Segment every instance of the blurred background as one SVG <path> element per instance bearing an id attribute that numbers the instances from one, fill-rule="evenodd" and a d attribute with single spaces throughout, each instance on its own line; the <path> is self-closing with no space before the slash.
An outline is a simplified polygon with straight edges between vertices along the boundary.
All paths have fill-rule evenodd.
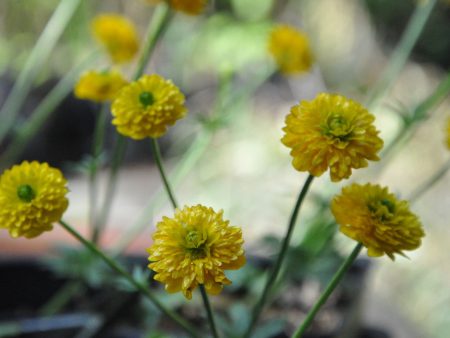
<path id="1" fill-rule="evenodd" d="M 336 92 L 363 102 L 387 64 L 417 4 L 412 0 L 212 0 L 203 16 L 176 15 L 147 68 L 147 73 L 157 73 L 173 80 L 187 96 L 188 117 L 178 122 L 161 141 L 167 168 L 174 181 L 176 193 L 182 205 L 201 203 L 223 211 L 232 224 L 242 226 L 248 252 L 261 255 L 271 253 L 261 241 L 269 235 L 282 236 L 296 195 L 306 176 L 291 168 L 289 152 L 280 142 L 284 120 L 291 106 L 304 99 L 312 99 L 320 92 Z M 448 249 L 450 209 L 450 184 L 448 174 L 412 204 L 412 210 L 420 216 L 427 234 L 420 249 L 393 262 L 386 257 L 373 259 L 369 277 L 363 319 L 370 325 L 389 328 L 395 337 L 426 337 L 447 338 L 450 331 L 450 253 Z M 390 143 L 402 128 L 405 116 L 430 95 L 448 74 L 450 59 L 450 8 L 447 1 L 440 1 L 436 5 L 409 59 L 388 94 L 369 108 L 376 116 L 376 124 L 386 145 Z M 16 161 L 37 159 L 62 168 L 69 178 L 70 204 L 65 219 L 87 234 L 87 177 L 82 164 L 89 153 L 97 108 L 95 104 L 74 99 L 70 93 L 48 119 Z M 106 247 L 126 249 L 128 253 L 145 255 L 155 223 L 164 215 L 172 214 L 171 207 L 161 191 L 160 177 L 152 162 L 150 142 L 134 142 L 129 143 L 125 165 L 120 173 L 117 193 L 102 244 Z M 95 15 L 105 12 L 120 13 L 134 22 L 142 39 L 154 8 L 143 0 L 86 0 L 81 3 L 48 59 L 39 69 L 15 127 L 19 128 L 58 81 L 77 67 L 102 69 L 109 64 L 106 56 L 98 52 L 90 31 L 90 21 Z M 446 122 L 450 115 L 448 97 L 415 126 L 409 138 L 380 161 L 354 173 L 350 181 L 381 183 L 404 199 L 450 160 L 449 150 L 445 148 Z M 55 0 L 1 0 L 0 5 L 0 104 L 4 101 L 46 24 L 59 2 Z M 304 30 L 309 36 L 316 62 L 310 72 L 296 76 L 284 76 L 278 73 L 267 49 L 268 34 L 275 23 L 287 23 Z M 34 255 L 51 256 L 55 246 L 73 242 L 63 230 L 57 228 L 33 240 L 11 239 L 5 230 L 0 232 L 0 253 L 5 258 Z M 318 209 L 315 199 L 326 201 L 349 181 L 331 184 L 326 174 L 315 181 L 293 238 L 293 245 L 304 242 Z M 329 242 L 342 254 L 347 254 L 354 243 L 338 233 Z M 115 130 L 110 126 L 107 135 L 106 159 L 114 143 Z M 122 69 L 130 79 L 135 65 L 131 63 Z M 106 164 L 100 178 L 104 190 L 108 169 Z M 0 147 L 3 152 L 8 146 L 8 138 Z"/>

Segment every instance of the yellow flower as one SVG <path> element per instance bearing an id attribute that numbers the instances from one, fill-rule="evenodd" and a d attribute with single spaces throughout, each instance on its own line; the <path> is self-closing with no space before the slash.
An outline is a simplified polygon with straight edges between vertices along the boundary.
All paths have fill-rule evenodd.
<path id="1" fill-rule="evenodd" d="M 281 143 L 292 149 L 290 153 L 293 158 L 292 162 L 295 169 L 302 171 L 308 171 L 311 175 L 320 176 L 330 167 L 331 181 L 339 181 L 350 176 L 353 168 L 361 168 L 369 166 L 367 160 L 380 160 L 376 153 L 383 147 L 383 141 L 378 137 L 378 133 L 373 124 L 375 118 L 363 106 L 356 102 L 339 95 L 321 93 L 313 101 L 301 101 L 299 105 L 293 106 L 285 121 L 286 125 L 283 129 L 285 133 Z"/>
<path id="2" fill-rule="evenodd" d="M 409 210 L 408 201 L 399 200 L 385 188 L 378 185 L 367 184 L 363 185 L 353 184 L 342 189 L 342 194 L 337 196 L 332 200 L 331 209 L 340 227 L 340 231 L 347 236 L 361 243 L 368 248 L 368 256 L 377 257 L 386 254 L 394 261 L 394 254 L 404 255 L 402 251 L 417 249 L 421 244 L 421 238 L 425 235 L 418 217 Z"/>
<path id="3" fill-rule="evenodd" d="M 78 82 L 75 87 L 74 92 L 75 96 L 81 99 L 83 99 L 101 102 L 113 100 L 120 89 L 128 83 L 118 71 L 106 71 L 102 72 L 94 71 L 89 71 L 83 74 L 82 74 Z"/>
<path id="4" fill-rule="evenodd" d="M 205 8 L 208 0 L 168 0 L 169 6 L 175 10 L 180 11 L 186 14 L 193 15 L 197 15 L 201 13 Z M 162 0 L 148 0 L 146 1 L 152 4 L 158 3 L 164 1 Z"/>
<path id="5" fill-rule="evenodd" d="M 106 49 L 113 61 L 117 63 L 123 63 L 132 60 L 138 51 L 139 46 L 138 37 L 135 27 L 132 22 L 122 16 L 114 14 L 103 14 L 97 16 L 92 22 L 92 27 L 93 33 L 96 38 Z"/>
<path id="6" fill-rule="evenodd" d="M 446 144 L 448 149 L 450 149 L 450 117 L 447 122 L 447 127 Z"/>
<path id="7" fill-rule="evenodd" d="M 287 25 L 277 25 L 272 31 L 270 35 L 268 48 L 275 60 L 281 72 L 285 74 L 291 74 L 305 72 L 311 68 L 313 60 L 312 54 L 310 48 L 309 41 L 306 35 L 295 28 Z"/>
<path id="8" fill-rule="evenodd" d="M 225 275 L 223 270 L 233 270 L 241 268 L 245 263 L 242 234 L 240 228 L 229 225 L 229 221 L 223 220 L 223 211 L 216 212 L 211 208 L 197 205 L 192 207 L 185 206 L 181 211 L 177 209 L 173 218 L 163 217 L 162 221 L 157 224 L 157 229 L 153 236 L 154 243 L 148 250 L 150 263 L 148 267 L 156 272 L 155 280 L 164 283 L 166 291 L 171 293 L 182 291 L 186 298 L 191 299 L 193 290 L 202 283 L 208 293 L 215 295 L 220 293 L 224 285 L 228 285 L 232 283 Z"/>
<path id="9" fill-rule="evenodd" d="M 169 80 L 155 74 L 153 75 L 144 75 L 138 80 L 124 87 L 117 96 L 112 105 L 112 113 L 114 117 L 112 123 L 116 126 L 119 133 L 132 138 L 138 140 L 148 137 L 155 138 L 162 136 L 166 131 L 168 126 L 172 125 L 179 119 L 185 116 L 187 110 L 184 104 L 185 98 L 178 88 Z"/>
<path id="10" fill-rule="evenodd" d="M 68 201 L 65 196 L 68 191 L 66 185 L 67 181 L 59 170 L 51 167 L 46 163 L 39 163 L 35 161 L 30 163 L 26 161 L 19 165 L 15 165 L 10 169 L 5 171 L 0 178 L 0 227 L 8 229 L 12 237 L 18 237 L 23 236 L 27 238 L 33 238 L 45 231 L 49 231 L 53 228 L 52 223 L 60 220 L 62 215 L 68 206 Z"/>

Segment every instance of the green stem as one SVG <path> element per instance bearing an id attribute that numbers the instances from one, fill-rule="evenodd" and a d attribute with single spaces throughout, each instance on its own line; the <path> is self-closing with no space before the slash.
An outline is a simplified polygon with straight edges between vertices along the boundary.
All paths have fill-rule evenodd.
<path id="1" fill-rule="evenodd" d="M 200 284 L 199 286 L 204 305 L 206 310 L 208 319 L 211 329 L 214 338 L 219 338 L 219 335 L 216 327 L 212 310 L 207 293 L 203 284 Z"/>
<path id="2" fill-rule="evenodd" d="M 245 338 L 249 338 L 257 322 L 269 295 L 272 290 L 288 250 L 289 245 L 299 212 L 311 184 L 315 176 L 309 175 L 304 184 L 301 190 L 295 205 L 293 209 L 286 234 L 282 243 L 282 246 L 274 266 L 268 278 L 261 296 L 253 311 L 253 314 L 251 322 L 244 336 Z"/>
<path id="3" fill-rule="evenodd" d="M 153 294 L 146 286 L 137 281 L 122 267 L 115 261 L 106 255 L 93 243 L 87 240 L 82 236 L 70 225 L 62 220 L 59 220 L 60 225 L 79 241 L 90 251 L 95 255 L 102 259 L 109 267 L 124 278 L 135 287 L 135 289 L 141 293 L 151 301 L 157 308 L 185 330 L 191 337 L 200 338 L 193 326 L 190 324 L 177 314 L 166 308 Z"/>
<path id="4" fill-rule="evenodd" d="M 98 54 L 95 52 L 89 56 L 65 75 L 32 112 L 30 118 L 25 121 L 25 123 L 19 127 L 13 139 L 2 155 L 0 162 L 0 167 L 4 167 L 8 166 L 15 161 L 17 157 L 23 150 L 28 143 L 36 134 L 48 119 L 50 115 L 67 95 L 73 90 L 73 84 L 83 70 L 97 58 Z"/>
<path id="5" fill-rule="evenodd" d="M 402 36 L 402 37 L 390 59 L 389 63 L 382 74 L 380 79 L 369 94 L 366 104 L 370 110 L 374 108 L 385 94 L 389 91 L 398 75 L 404 66 L 426 23 L 437 1 L 438 0 L 430 0 L 426 1 L 418 1 L 417 6 Z"/>
<path id="6" fill-rule="evenodd" d="M 37 75 L 41 70 L 43 65 L 48 59 L 58 40 L 64 31 L 79 5 L 81 0 L 62 0 L 54 12 L 47 24 L 30 54 L 11 91 L 3 105 L 0 111 L 0 145 L 15 122 L 16 116 L 29 92 Z"/>
<path id="7" fill-rule="evenodd" d="M 427 191 L 432 187 L 449 171 L 450 167 L 450 160 L 448 160 L 437 172 L 426 181 L 416 188 L 410 195 L 408 199 L 412 204 Z"/>
<path id="8" fill-rule="evenodd" d="M 99 112 L 98 112 L 94 131 L 92 147 L 92 159 L 90 164 L 89 177 L 89 223 L 92 229 L 92 241 L 97 244 L 100 234 L 100 230 L 96 221 L 97 207 L 97 197 L 98 187 L 97 176 L 101 153 L 103 148 L 105 134 L 109 111 L 109 103 L 103 103 Z"/>
<path id="9" fill-rule="evenodd" d="M 172 205 L 175 210 L 178 206 L 175 198 L 170 184 L 165 173 L 164 167 L 162 161 L 161 155 L 157 139 L 153 138 L 152 137 L 151 146 L 152 144 L 152 149 L 156 163 L 163 181 L 164 186 Z"/>
<path id="10" fill-rule="evenodd" d="M 158 41 L 163 34 L 167 28 L 172 16 L 170 8 L 167 4 L 161 3 L 156 9 L 149 26 L 147 34 L 147 40 L 142 53 L 141 60 L 145 60 L 145 62 L 140 62 L 138 65 L 134 75 L 134 79 L 137 80 L 143 74 L 147 64 L 147 60 L 149 60 L 155 48 Z"/>
<path id="11" fill-rule="evenodd" d="M 363 246 L 361 243 L 358 243 L 346 260 L 342 264 L 341 266 L 332 278 L 330 282 L 321 295 L 313 307 L 309 312 L 307 316 L 303 322 L 295 332 L 292 337 L 295 338 L 300 338 L 304 332 L 308 329 L 317 313 L 324 304 L 328 298 L 342 279 L 345 274 L 359 254 Z"/>
<path id="12" fill-rule="evenodd" d="M 82 282 L 78 280 L 72 280 L 64 285 L 58 290 L 56 292 L 39 310 L 39 315 L 44 316 L 52 316 L 56 314 L 70 301 L 72 297 L 83 292 L 84 288 L 85 288 Z"/>
<path id="13" fill-rule="evenodd" d="M 386 158 L 392 154 L 396 150 L 400 148 L 407 141 L 408 135 L 411 135 L 410 131 L 421 121 L 427 117 L 427 113 L 437 108 L 444 100 L 448 96 L 450 92 L 450 73 L 448 73 L 446 77 L 442 80 L 433 93 L 418 105 L 416 107 L 412 113 L 412 117 L 410 123 L 404 123 L 401 129 L 394 139 L 386 146 L 382 152 L 382 157 Z"/>

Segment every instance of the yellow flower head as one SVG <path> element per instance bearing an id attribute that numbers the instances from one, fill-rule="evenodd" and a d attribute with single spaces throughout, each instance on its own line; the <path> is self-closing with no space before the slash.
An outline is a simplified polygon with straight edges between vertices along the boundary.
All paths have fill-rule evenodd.
<path id="1" fill-rule="evenodd" d="M 162 221 L 157 224 L 157 229 L 153 236 L 154 243 L 148 250 L 150 263 L 148 267 L 156 272 L 155 280 L 164 283 L 166 291 L 171 293 L 182 291 L 186 298 L 191 299 L 193 290 L 202 283 L 208 293 L 215 295 L 220 293 L 224 285 L 228 285 L 232 283 L 225 275 L 223 270 L 233 270 L 241 268 L 245 263 L 242 234 L 240 228 L 229 225 L 229 221 L 223 220 L 223 211 L 216 212 L 211 208 L 200 205 L 185 207 L 181 210 L 176 210 L 174 218 L 163 217 Z"/>
<path id="2" fill-rule="evenodd" d="M 83 74 L 82 74 L 78 82 L 75 87 L 74 92 L 76 97 L 82 99 L 90 100 L 98 102 L 110 101 L 113 100 L 120 89 L 128 83 L 118 71 L 106 71 L 102 72 L 96 71 L 89 71 Z"/>
<path id="3" fill-rule="evenodd" d="M 66 185 L 67 181 L 59 170 L 51 167 L 46 163 L 39 163 L 35 161 L 30 163 L 26 161 L 19 165 L 15 165 L 10 169 L 5 171 L 0 177 L 0 227 L 8 229 L 11 236 L 15 238 L 22 236 L 29 238 L 35 237 L 46 231 L 53 229 L 52 223 L 60 220 L 64 212 L 68 206 L 68 201 L 65 196 L 68 191 Z"/>
<path id="4" fill-rule="evenodd" d="M 447 147 L 450 151 L 450 117 L 447 122 L 447 126 L 446 143 Z"/>
<path id="5" fill-rule="evenodd" d="M 116 126 L 119 133 L 132 138 L 138 140 L 148 137 L 155 138 L 162 136 L 166 131 L 168 126 L 172 125 L 179 119 L 185 116 L 187 110 L 184 104 L 185 98 L 178 88 L 169 80 L 155 74 L 153 75 L 144 75 L 138 80 L 129 84 L 122 89 L 117 96 L 112 105 L 112 113 L 114 117 L 112 123 Z"/>
<path id="6" fill-rule="evenodd" d="M 92 22 L 92 28 L 95 38 L 105 47 L 114 63 L 123 63 L 132 60 L 138 51 L 139 47 L 138 36 L 135 27 L 132 22 L 122 16 L 114 14 L 103 14 L 97 16 Z"/>
<path id="7" fill-rule="evenodd" d="M 363 106 L 356 102 L 339 95 L 321 93 L 313 101 L 302 101 L 297 105 L 291 108 L 291 112 L 285 119 L 286 126 L 282 129 L 285 133 L 282 143 L 291 149 L 292 162 L 295 169 L 302 171 L 308 171 L 311 175 L 320 176 L 330 167 L 331 181 L 339 181 L 350 176 L 353 168 L 361 168 L 369 166 L 367 160 L 380 160 L 376 153 L 383 147 L 383 141 L 378 137 L 378 133 L 373 124 L 375 118 Z"/>
<path id="8" fill-rule="evenodd" d="M 191 15 L 197 15 L 201 13 L 205 8 L 208 0 L 168 0 L 168 2 L 171 8 L 178 11 Z M 164 1 L 162 0 L 148 0 L 146 1 L 152 4 L 158 3 Z"/>
<path id="9" fill-rule="evenodd" d="M 312 54 L 310 48 L 309 41 L 306 35 L 295 28 L 287 25 L 277 25 L 272 31 L 270 35 L 268 48 L 275 60 L 281 72 L 285 74 L 292 74 L 306 72 L 311 68 L 313 61 Z"/>
<path id="10" fill-rule="evenodd" d="M 367 184 L 363 185 L 353 184 L 342 189 L 342 194 L 337 196 L 332 200 L 331 209 L 337 222 L 340 226 L 340 231 L 349 237 L 361 243 L 368 248 L 368 256 L 377 257 L 387 254 L 394 261 L 394 254 L 404 255 L 402 251 L 417 249 L 421 244 L 421 238 L 425 235 L 418 217 L 409 210 L 408 201 L 400 201 L 386 188 L 377 185 Z"/>

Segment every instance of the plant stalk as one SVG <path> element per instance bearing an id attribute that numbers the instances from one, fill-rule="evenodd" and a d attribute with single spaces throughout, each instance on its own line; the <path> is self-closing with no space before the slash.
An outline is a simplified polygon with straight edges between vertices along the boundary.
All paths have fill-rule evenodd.
<path id="1" fill-rule="evenodd" d="M 93 243 L 87 240 L 82 236 L 70 225 L 62 220 L 59 220 L 60 225 L 85 246 L 90 251 L 95 255 L 102 259 L 110 268 L 123 277 L 130 283 L 141 293 L 151 301 L 157 308 L 185 330 L 191 337 L 200 338 L 200 335 L 196 331 L 194 327 L 177 314 L 166 308 L 153 294 L 148 288 L 133 278 L 127 271 L 111 258 L 106 255 Z"/>
<path id="2" fill-rule="evenodd" d="M 265 285 L 263 292 L 256 305 L 253 311 L 251 322 L 243 338 L 249 338 L 257 322 L 267 300 L 279 273 L 288 250 L 289 245 L 299 212 L 311 184 L 315 176 L 309 175 L 306 180 L 301 190 L 295 205 L 293 209 L 286 234 L 283 240 L 279 254 Z"/>
<path id="3" fill-rule="evenodd" d="M 320 309 L 325 303 L 328 298 L 332 293 L 335 289 L 359 254 L 363 246 L 361 243 L 358 243 L 348 257 L 342 264 L 336 273 L 335 273 L 330 282 L 321 295 L 313 307 L 309 312 L 307 316 L 303 322 L 295 332 L 291 338 L 300 338 L 303 334 L 308 328 L 311 324 L 314 318 Z"/>
<path id="4" fill-rule="evenodd" d="M 203 284 L 200 284 L 199 286 L 204 305 L 206 310 L 208 319 L 211 329 L 214 338 L 219 338 L 219 336 L 215 322 L 212 310 L 207 293 Z"/>

